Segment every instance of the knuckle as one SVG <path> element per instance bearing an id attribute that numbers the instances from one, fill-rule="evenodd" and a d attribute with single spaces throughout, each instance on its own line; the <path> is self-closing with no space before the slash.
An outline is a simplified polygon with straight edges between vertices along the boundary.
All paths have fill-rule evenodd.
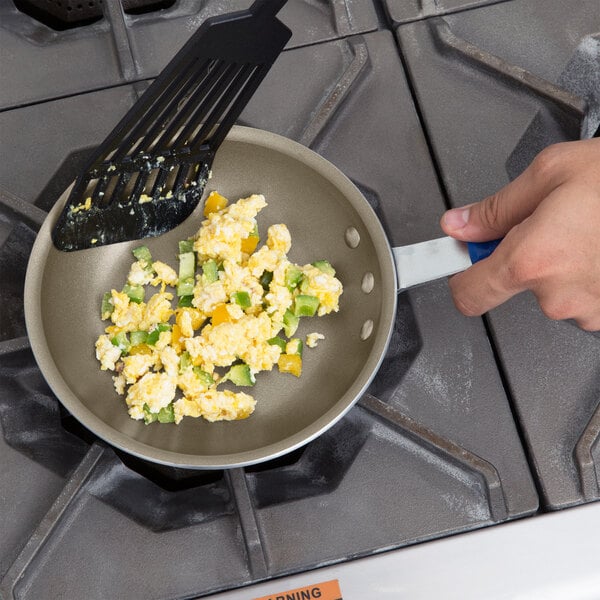
<path id="1" fill-rule="evenodd" d="M 523 258 L 519 256 L 506 261 L 505 265 L 506 275 L 506 280 L 515 288 L 526 288 L 530 287 L 541 278 L 540 269 L 536 261 Z"/>
<path id="2" fill-rule="evenodd" d="M 505 271 L 505 279 L 512 287 L 520 289 L 533 288 L 552 276 L 557 270 L 552 258 L 549 254 L 545 240 L 530 237 L 513 245 L 502 267 Z M 506 235 L 507 240 L 518 234 L 519 224 Z"/>
<path id="3" fill-rule="evenodd" d="M 501 223 L 502 211 L 502 204 L 500 194 L 496 193 L 491 196 L 487 197 L 484 201 L 479 204 L 479 218 L 483 226 L 488 229 L 494 230 L 498 229 Z"/>
<path id="4" fill-rule="evenodd" d="M 567 301 L 561 301 L 560 299 L 552 298 L 550 299 L 543 299 L 539 301 L 541 309 L 547 318 L 557 321 L 572 318 L 574 314 L 574 308 L 571 302 Z"/>
<path id="5" fill-rule="evenodd" d="M 478 316 L 481 314 L 478 310 L 467 301 L 463 299 L 455 299 L 454 302 L 457 309 L 460 312 L 465 316 L 469 317 Z"/>
<path id="6" fill-rule="evenodd" d="M 545 179 L 553 177 L 562 172 L 566 150 L 565 143 L 557 143 L 544 148 L 535 158 L 532 162 L 531 167 L 535 175 L 541 179 Z"/>
<path id="7" fill-rule="evenodd" d="M 582 330 L 591 332 L 600 331 L 600 320 L 596 318 L 597 319 L 577 319 L 575 320 L 578 326 Z"/>
<path id="8" fill-rule="evenodd" d="M 466 316 L 470 317 L 474 316 L 478 316 L 482 313 L 469 298 L 468 296 L 459 292 L 452 288 L 452 296 L 455 306 L 459 312 Z"/>

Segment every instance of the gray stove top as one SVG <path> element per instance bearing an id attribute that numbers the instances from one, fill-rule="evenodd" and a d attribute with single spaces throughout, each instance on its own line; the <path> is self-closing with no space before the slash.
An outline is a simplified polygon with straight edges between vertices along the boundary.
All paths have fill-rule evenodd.
<path id="1" fill-rule="evenodd" d="M 0 186 L 8 191 L 0 200 L 0 271 L 2 275 L 0 341 L 0 539 L 0 597 L 19 598 L 191 598 L 394 549 L 516 519 L 536 520 L 538 512 L 595 498 L 593 414 L 598 404 L 598 339 L 567 324 L 550 324 L 525 295 L 484 319 L 465 319 L 454 309 L 445 281 L 402 293 L 389 352 L 367 395 L 340 423 L 305 448 L 263 465 L 228 471 L 198 472 L 155 466 L 120 453 L 85 431 L 60 405 L 45 384 L 29 351 L 22 311 L 23 279 L 36 228 L 90 151 L 107 134 L 187 36 L 210 13 L 244 7 L 250 2 L 180 0 L 167 10 L 125 16 L 110 2 L 103 19 L 89 26 L 58 32 L 41 25 L 8 3 L 0 8 L 0 47 L 12 52 L 0 98 L 1 143 Z M 543 108 L 538 99 L 505 85 L 504 76 L 479 71 L 434 36 L 441 31 L 478 45 L 502 18 L 516 40 L 520 39 L 505 11 L 513 4 L 523 21 L 536 3 L 515 1 L 463 11 L 464 7 L 488 2 L 450 3 L 426 20 L 431 11 L 400 14 L 400 3 L 292 0 L 280 14 L 295 35 L 241 118 L 241 123 L 281 133 L 310 146 L 344 171 L 363 192 L 379 216 L 393 246 L 440 236 L 438 219 L 447 206 L 477 199 L 508 180 L 507 160 L 515 171 L 534 146 L 525 135 Z M 537 75 L 556 82 L 576 51 L 578 40 L 594 30 L 584 12 L 571 11 L 571 33 L 559 64 L 541 68 Z M 563 109 L 548 112 L 549 136 L 576 136 L 583 117 Z M 590 447 L 591 459 L 576 464 L 571 455 L 581 437 Z M 545 11 L 546 27 L 560 26 L 561 8 Z M 523 66 L 532 69 L 544 62 L 531 49 Z M 80 74 L 97 60 L 99 68 L 84 80 Z M 481 107 L 481 101 L 500 102 L 494 113 Z M 26 74 L 18 62 L 38 56 Z M 502 56 L 502 46 L 488 46 L 488 52 Z"/>
<path id="2" fill-rule="evenodd" d="M 599 60 L 600 2 L 515 1 L 400 26 L 396 31 L 441 175 L 452 205 L 462 205 L 485 197 L 518 175 L 538 151 L 552 143 L 591 136 L 600 123 L 600 67 Z M 600 339 L 569 324 L 553 322 L 543 316 L 532 295 L 522 294 L 490 313 L 487 320 L 502 370 L 526 440 L 542 496 L 543 506 L 555 509 L 600 498 L 595 467 L 600 459 L 600 449 L 597 445 L 600 391 Z M 484 52 L 475 60 L 474 46 Z"/>

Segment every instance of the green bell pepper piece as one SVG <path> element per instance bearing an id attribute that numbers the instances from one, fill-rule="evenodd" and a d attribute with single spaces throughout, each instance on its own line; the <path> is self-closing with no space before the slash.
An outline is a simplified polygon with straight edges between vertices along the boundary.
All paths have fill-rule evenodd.
<path id="1" fill-rule="evenodd" d="M 112 296 L 111 292 L 105 292 L 103 296 L 101 307 L 101 316 L 102 320 L 108 319 L 112 313 L 114 309 L 114 305 L 112 300 Z"/>
<path id="2" fill-rule="evenodd" d="M 241 364 L 233 365 L 220 381 L 224 382 L 229 380 L 237 386 L 253 386 L 256 380 L 248 365 L 242 362 Z"/>
<path id="3" fill-rule="evenodd" d="M 127 294 L 131 301 L 139 304 L 144 301 L 145 292 L 144 287 L 140 285 L 135 285 L 125 284 L 122 290 L 123 293 Z"/>
<path id="4" fill-rule="evenodd" d="M 239 291 L 231 294 L 231 299 L 243 309 L 250 308 L 251 306 L 251 302 L 250 295 L 245 291 Z"/>
<path id="5" fill-rule="evenodd" d="M 215 260 L 211 259 L 203 263 L 202 268 L 203 274 L 207 283 L 212 283 L 218 281 L 218 266 Z"/>
<path id="6" fill-rule="evenodd" d="M 285 335 L 289 338 L 293 336 L 297 329 L 299 324 L 299 317 L 292 312 L 289 309 L 285 311 L 283 318 L 284 330 Z"/>
<path id="7" fill-rule="evenodd" d="M 316 312 L 319 305 L 319 301 L 317 297 L 309 295 L 301 294 L 295 297 L 294 304 L 294 314 L 297 316 L 307 316 L 311 317 L 315 315 Z"/>
<path id="8" fill-rule="evenodd" d="M 282 338 L 278 336 L 274 336 L 276 337 L 271 338 L 266 342 L 271 345 L 276 345 L 280 347 L 283 353 L 285 353 L 286 349 L 286 341 Z"/>

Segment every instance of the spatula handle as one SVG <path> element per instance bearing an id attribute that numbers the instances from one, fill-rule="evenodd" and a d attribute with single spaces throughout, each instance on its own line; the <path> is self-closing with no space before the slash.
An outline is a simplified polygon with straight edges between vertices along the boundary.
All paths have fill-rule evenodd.
<path id="1" fill-rule="evenodd" d="M 276 15 L 282 7 L 286 4 L 287 0 L 256 0 L 249 9 L 250 12 L 255 15 L 260 14 L 258 13 L 265 14 Z"/>

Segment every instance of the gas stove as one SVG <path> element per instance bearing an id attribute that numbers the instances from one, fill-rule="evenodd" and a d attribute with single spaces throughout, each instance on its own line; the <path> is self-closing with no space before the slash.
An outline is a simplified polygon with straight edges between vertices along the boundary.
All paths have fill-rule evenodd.
<path id="1" fill-rule="evenodd" d="M 44 382 L 30 351 L 23 315 L 23 282 L 32 242 L 46 214 L 98 144 L 204 18 L 249 6 L 244 0 L 177 0 L 146 3 L 58 2 L 49 11 L 18 0 L 0 4 L 0 50 L 2 54 L 0 198 L 0 304 L 0 598 L 284 598 L 320 582 L 336 580 L 342 598 L 452 597 L 449 587 L 465 598 L 542 597 L 550 573 L 562 598 L 600 597 L 589 532 L 599 522 L 600 339 L 571 325 L 547 320 L 526 293 L 479 319 L 463 318 L 455 309 L 444 280 L 401 294 L 390 347 L 372 386 L 345 418 L 310 444 L 272 462 L 224 471 L 191 471 L 152 464 L 122 453 L 94 436 L 65 411 Z M 402 2 L 398 0 L 290 0 L 279 16 L 293 31 L 292 39 L 240 119 L 239 123 L 279 133 L 307 145 L 339 167 L 364 193 L 395 247 L 440 236 L 438 221 L 445 208 L 478 200 L 517 176 L 540 149 L 553 142 L 592 136 L 600 122 L 600 2 L 543 0 Z M 533 562 L 537 564 L 494 592 L 481 577 L 458 577 L 466 568 L 498 577 Z M 580 568 L 559 570 L 561 559 Z"/>

